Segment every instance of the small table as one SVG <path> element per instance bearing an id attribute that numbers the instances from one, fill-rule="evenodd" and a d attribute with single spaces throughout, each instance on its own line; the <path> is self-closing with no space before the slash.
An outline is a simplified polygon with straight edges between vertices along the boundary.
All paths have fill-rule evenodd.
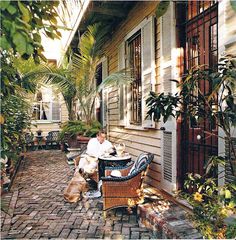
<path id="1" fill-rule="evenodd" d="M 101 177 L 105 176 L 105 167 L 108 166 L 124 166 L 129 162 L 131 161 L 131 156 L 128 154 L 127 154 L 123 156 L 102 156 L 98 158 L 99 162 L 98 160 L 99 179 L 101 179 Z"/>

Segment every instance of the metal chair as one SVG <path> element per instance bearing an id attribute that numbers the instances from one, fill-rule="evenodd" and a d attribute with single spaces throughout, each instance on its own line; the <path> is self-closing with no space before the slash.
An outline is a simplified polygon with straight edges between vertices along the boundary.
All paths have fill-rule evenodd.
<path id="1" fill-rule="evenodd" d="M 59 149 L 60 143 L 59 135 L 59 131 L 50 131 L 46 137 L 46 149 L 50 149 L 50 146 L 52 150 L 54 147 L 58 149 Z"/>
<path id="2" fill-rule="evenodd" d="M 102 177 L 102 185 L 103 201 L 103 205 L 104 217 L 106 217 L 106 212 L 107 210 L 119 207 L 126 207 L 130 208 L 135 206 L 143 201 L 143 191 L 142 186 L 143 180 L 149 165 L 153 159 L 155 155 L 148 153 L 142 153 L 137 159 L 131 166 L 121 168 L 120 166 L 118 169 L 121 173 L 121 177 L 115 177 L 109 176 L 112 170 L 118 170 L 114 167 L 105 169 L 105 177 Z"/>
<path id="3" fill-rule="evenodd" d="M 33 133 L 26 133 L 24 138 L 25 140 L 25 144 L 24 144 L 26 148 L 27 152 L 29 150 L 34 150 L 34 137 Z"/>

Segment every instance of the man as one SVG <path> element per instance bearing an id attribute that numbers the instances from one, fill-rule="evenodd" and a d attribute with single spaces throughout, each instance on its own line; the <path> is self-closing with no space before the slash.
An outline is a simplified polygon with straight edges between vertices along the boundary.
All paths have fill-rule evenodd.
<path id="1" fill-rule="evenodd" d="M 113 146 L 112 145 L 107 139 L 106 141 L 106 133 L 103 131 L 99 131 L 97 134 L 96 138 L 93 138 L 88 142 L 86 154 L 81 156 L 81 158 L 79 162 L 79 165 L 76 170 L 77 172 L 79 169 L 83 169 L 84 172 L 90 174 L 95 173 L 93 172 L 97 169 L 98 163 L 98 157 L 101 156 L 107 152 L 109 152 Z"/>

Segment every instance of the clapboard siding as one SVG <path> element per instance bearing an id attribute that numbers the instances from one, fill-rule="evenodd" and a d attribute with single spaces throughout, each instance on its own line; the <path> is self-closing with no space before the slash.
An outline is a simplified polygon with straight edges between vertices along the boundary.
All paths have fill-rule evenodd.
<path id="1" fill-rule="evenodd" d="M 65 103 L 64 102 L 61 106 L 61 122 L 63 122 L 68 121 L 68 111 Z"/>
<path id="2" fill-rule="evenodd" d="M 134 160 L 142 152 L 149 152 L 154 154 L 154 159 L 151 165 L 145 180 L 149 184 L 158 187 L 160 186 L 161 172 L 161 136 L 159 130 L 139 129 L 140 130 L 125 128 L 119 125 L 119 92 L 115 88 L 109 89 L 108 100 L 108 138 L 112 143 L 122 142 L 126 144 L 126 149 L 131 155 Z M 133 9 L 132 9 L 124 22 L 118 27 L 116 32 L 113 33 L 111 41 L 107 42 L 104 49 L 106 55 L 108 59 L 108 75 L 118 70 L 118 48 L 124 39 L 125 36 L 141 22 L 147 17 L 154 15 L 157 2 L 143 2 L 137 3 Z M 155 22 L 155 56 L 156 66 L 155 70 L 156 78 L 156 83 L 157 85 L 160 73 L 159 67 L 160 59 L 160 25 L 159 20 Z"/>
<path id="3" fill-rule="evenodd" d="M 117 109 L 118 107 L 118 102 L 114 102 L 116 103 L 109 103 L 108 105 L 110 110 L 111 109 Z"/>
<path id="4" fill-rule="evenodd" d="M 160 146 L 161 143 L 159 138 L 152 138 L 144 136 L 139 136 L 138 138 L 134 138 L 138 135 L 130 133 L 126 133 L 114 132 L 113 131 L 109 133 L 109 136 L 115 138 L 120 139 L 120 138 L 129 140 L 131 142 L 135 141 L 136 142 L 142 144 L 153 146 Z"/>

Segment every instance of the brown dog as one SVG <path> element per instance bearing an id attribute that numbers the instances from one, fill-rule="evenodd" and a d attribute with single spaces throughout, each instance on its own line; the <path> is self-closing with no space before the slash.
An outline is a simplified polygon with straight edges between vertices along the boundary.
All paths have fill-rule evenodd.
<path id="1" fill-rule="evenodd" d="M 85 179 L 82 177 L 82 173 L 80 171 L 76 173 L 75 174 L 64 191 L 64 199 L 69 202 L 72 203 L 79 201 L 81 198 L 83 193 L 88 191 L 88 185 Z"/>

